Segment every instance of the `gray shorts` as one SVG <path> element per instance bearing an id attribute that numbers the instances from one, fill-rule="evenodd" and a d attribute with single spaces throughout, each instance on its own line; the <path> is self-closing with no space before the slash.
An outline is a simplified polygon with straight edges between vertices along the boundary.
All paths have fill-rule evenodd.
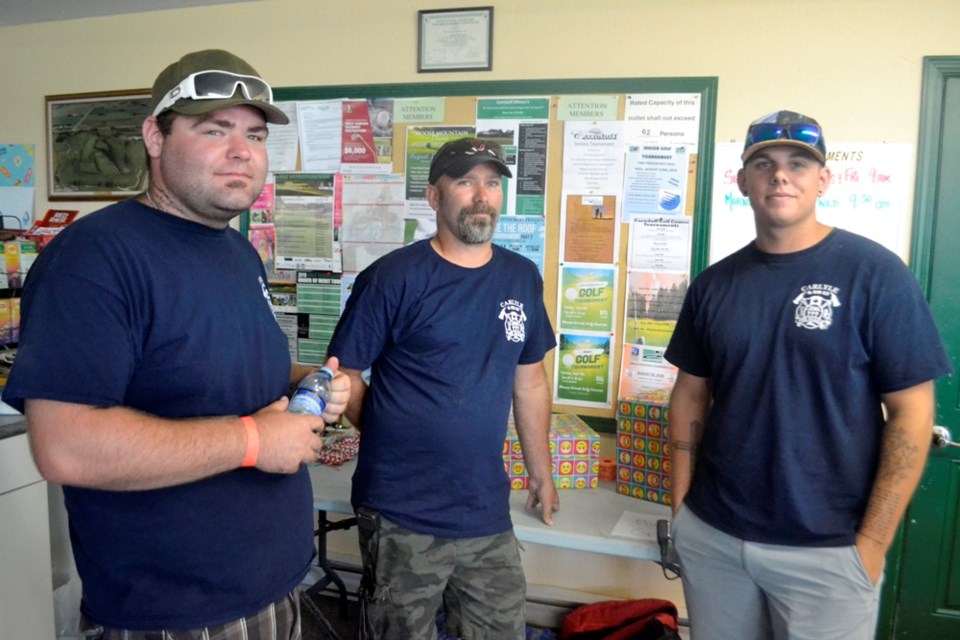
<path id="1" fill-rule="evenodd" d="M 767 640 L 874 640 L 882 580 L 876 585 L 871 584 L 856 547 L 795 547 L 747 542 L 728 535 L 708 525 L 682 505 L 673 520 L 672 530 L 681 564 L 684 591 L 692 637 L 696 640 Z"/>
<path id="2" fill-rule="evenodd" d="M 360 508 L 357 513 L 360 547 L 364 570 L 362 590 L 362 626 L 365 640 L 434 640 L 437 636 L 436 618 L 441 605 L 445 614 L 447 634 L 469 640 L 523 640 L 525 633 L 525 580 L 520 560 L 518 543 L 512 530 L 492 536 L 456 539 L 419 534 L 400 527 L 371 510 Z"/>

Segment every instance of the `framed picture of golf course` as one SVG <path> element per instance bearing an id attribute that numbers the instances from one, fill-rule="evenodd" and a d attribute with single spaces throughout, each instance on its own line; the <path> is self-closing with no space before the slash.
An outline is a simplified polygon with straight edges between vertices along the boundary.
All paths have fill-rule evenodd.
<path id="1" fill-rule="evenodd" d="M 118 200 L 135 195 L 144 189 L 147 176 L 147 164 L 142 137 L 142 124 L 148 113 L 151 91 L 141 90 L 46 96 L 47 140 L 47 172 L 48 196 L 50 200 Z"/>

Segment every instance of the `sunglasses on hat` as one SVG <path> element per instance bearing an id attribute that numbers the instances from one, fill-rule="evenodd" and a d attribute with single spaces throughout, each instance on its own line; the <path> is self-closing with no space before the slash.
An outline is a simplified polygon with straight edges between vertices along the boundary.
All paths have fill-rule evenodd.
<path id="1" fill-rule="evenodd" d="M 817 148 L 821 145 L 822 133 L 819 126 L 806 123 L 789 124 L 767 123 L 758 123 L 749 127 L 745 144 L 745 149 L 758 143 L 787 139 L 799 142 Z"/>
<path id="2" fill-rule="evenodd" d="M 261 101 L 272 104 L 272 88 L 262 79 L 255 76 L 242 75 L 219 70 L 206 70 L 191 74 L 185 78 L 175 87 L 166 93 L 156 106 L 152 115 L 156 116 L 173 106 L 177 101 L 183 99 L 202 100 L 225 99 L 233 97 L 239 87 L 247 100 Z"/>

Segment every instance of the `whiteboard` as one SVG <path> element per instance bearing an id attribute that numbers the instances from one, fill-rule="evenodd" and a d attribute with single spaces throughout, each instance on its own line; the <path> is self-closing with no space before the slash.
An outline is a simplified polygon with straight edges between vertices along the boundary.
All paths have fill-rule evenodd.
<path id="1" fill-rule="evenodd" d="M 818 219 L 825 224 L 846 229 L 876 241 L 897 254 L 906 262 L 909 252 L 909 233 L 911 218 L 911 207 L 908 198 L 912 186 L 913 146 L 908 144 L 864 143 L 828 143 L 827 166 L 831 169 L 832 179 L 830 186 L 818 201 Z M 712 264 L 752 241 L 755 236 L 753 214 L 747 198 L 741 194 L 736 182 L 737 173 L 741 166 L 742 143 L 716 143 L 715 150 L 709 260 Z"/>

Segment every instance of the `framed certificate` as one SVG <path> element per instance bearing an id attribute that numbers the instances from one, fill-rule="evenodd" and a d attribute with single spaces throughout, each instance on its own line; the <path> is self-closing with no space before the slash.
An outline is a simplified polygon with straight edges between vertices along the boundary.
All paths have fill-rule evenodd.
<path id="1" fill-rule="evenodd" d="M 456 9 L 418 11 L 418 72 L 471 71 L 487 71 L 492 69 L 493 6 Z"/>

